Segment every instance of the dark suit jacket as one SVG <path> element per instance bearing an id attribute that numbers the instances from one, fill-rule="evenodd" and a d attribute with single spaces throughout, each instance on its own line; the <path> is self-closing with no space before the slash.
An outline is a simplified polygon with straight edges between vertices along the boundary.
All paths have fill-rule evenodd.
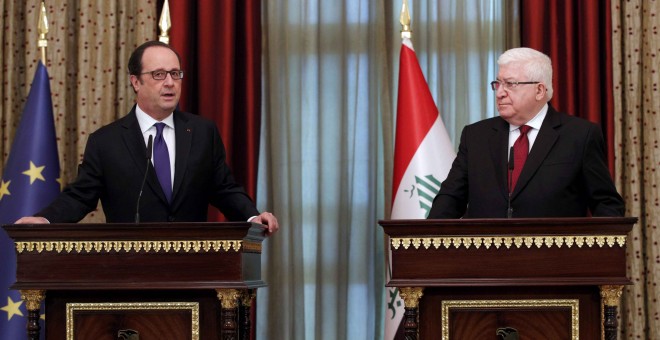
<path id="1" fill-rule="evenodd" d="M 68 186 L 54 202 L 36 215 L 46 217 L 51 223 L 79 221 L 97 206 L 100 198 L 107 222 L 134 222 L 138 197 L 144 174 L 148 171 L 139 209 L 141 222 L 206 221 L 208 204 L 212 204 L 223 212 L 229 220 L 244 221 L 258 213 L 253 202 L 235 181 L 225 161 L 225 150 L 215 123 L 192 114 L 178 111 L 174 111 L 174 119 L 176 142 L 175 170 L 172 203 L 168 204 L 159 183 L 153 166 L 147 162 L 146 146 L 133 108 L 128 115 L 95 131 L 89 137 L 76 180 Z"/>
<path id="2" fill-rule="evenodd" d="M 557 112 L 550 106 L 512 194 L 511 201 L 514 217 L 576 217 L 587 216 L 589 210 L 593 216 L 623 216 L 624 204 L 613 183 L 607 167 L 603 139 L 599 126 L 588 121 Z M 506 218 L 508 205 L 507 171 L 509 124 L 499 116 L 466 126 L 463 131 L 457 156 L 447 177 L 434 201 L 428 218 Z"/>

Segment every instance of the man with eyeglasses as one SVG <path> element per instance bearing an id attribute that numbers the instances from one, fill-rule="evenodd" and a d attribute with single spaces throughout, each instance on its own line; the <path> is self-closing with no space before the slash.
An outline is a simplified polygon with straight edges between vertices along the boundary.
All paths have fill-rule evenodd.
<path id="1" fill-rule="evenodd" d="M 552 65 L 549 57 L 538 51 L 528 48 L 516 48 L 506 51 L 498 60 L 499 70 L 497 78 L 490 85 L 495 94 L 499 117 L 490 118 L 467 126 L 463 129 L 458 152 L 451 169 L 432 205 L 428 218 L 570 217 L 593 216 L 623 216 L 624 204 L 613 183 L 607 165 L 602 134 L 599 126 L 586 120 L 558 112 L 548 104 L 553 95 L 552 80 Z"/>
<path id="2" fill-rule="evenodd" d="M 177 109 L 184 75 L 178 53 L 168 45 L 155 40 L 141 45 L 131 55 L 128 65 L 131 84 L 136 94 L 136 104 L 126 116 L 101 128 L 89 136 L 84 156 L 76 180 L 68 186 L 56 200 L 33 217 L 23 217 L 16 223 L 78 222 L 95 208 L 100 198 L 107 222 L 187 222 L 206 221 L 209 203 L 220 209 L 230 221 L 250 221 L 267 225 L 269 234 L 275 232 L 280 228 L 274 215 L 267 212 L 259 213 L 253 202 L 241 186 L 236 183 L 225 160 L 225 149 L 214 122 Z"/>

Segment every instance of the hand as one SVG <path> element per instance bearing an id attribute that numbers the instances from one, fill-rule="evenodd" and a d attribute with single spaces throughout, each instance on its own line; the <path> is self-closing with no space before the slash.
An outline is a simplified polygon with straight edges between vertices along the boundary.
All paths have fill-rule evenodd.
<path id="1" fill-rule="evenodd" d="M 277 219 L 272 213 L 266 212 L 264 212 L 252 219 L 250 222 L 259 223 L 267 226 L 268 228 L 266 235 L 269 236 L 278 231 L 279 227 Z"/>
<path id="2" fill-rule="evenodd" d="M 27 216 L 28 217 L 23 217 L 16 221 L 15 224 L 48 224 L 50 223 L 47 219 L 43 217 L 39 217 Z"/>

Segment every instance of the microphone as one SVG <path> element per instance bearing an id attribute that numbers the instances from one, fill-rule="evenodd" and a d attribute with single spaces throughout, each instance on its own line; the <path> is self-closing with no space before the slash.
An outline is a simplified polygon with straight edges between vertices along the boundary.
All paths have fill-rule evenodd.
<path id="1" fill-rule="evenodd" d="M 141 184 L 139 193 L 136 206 L 135 223 L 140 223 L 139 211 L 140 205 L 140 201 L 145 183 L 149 167 L 149 163 L 151 159 L 152 152 L 153 146 L 153 135 L 150 134 L 149 137 L 147 146 L 146 151 L 146 164 L 145 173 Z"/>
<path id="2" fill-rule="evenodd" d="M 512 176 L 514 168 L 514 148 L 512 145 L 510 148 L 508 163 L 508 199 L 507 218 L 512 218 L 513 210 L 512 206 L 511 205 L 511 200 L 513 188 L 512 185 Z"/>

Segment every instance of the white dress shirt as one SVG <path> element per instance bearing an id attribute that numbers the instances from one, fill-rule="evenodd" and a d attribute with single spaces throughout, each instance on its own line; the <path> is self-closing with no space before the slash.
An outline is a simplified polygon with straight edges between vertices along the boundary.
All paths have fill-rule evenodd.
<path id="1" fill-rule="evenodd" d="M 533 145 L 546 115 L 548 110 L 548 104 L 545 104 L 541 110 L 529 121 L 525 125 L 532 127 L 527 134 L 529 142 L 529 148 L 528 152 L 531 151 Z M 520 126 L 513 125 L 509 124 L 509 149 L 513 146 L 516 140 L 520 135 Z"/>
<path id="2" fill-rule="evenodd" d="M 166 124 L 166 126 L 163 130 L 163 137 L 167 145 L 169 155 L 171 174 L 171 183 L 174 183 L 175 148 L 176 148 L 174 126 L 173 113 L 161 121 L 156 120 L 143 111 L 137 104 L 136 106 L 136 115 L 146 146 L 148 142 L 149 135 L 151 135 L 155 138 L 157 130 L 154 124 L 161 122 Z M 151 157 L 153 165 L 153 151 Z"/>

